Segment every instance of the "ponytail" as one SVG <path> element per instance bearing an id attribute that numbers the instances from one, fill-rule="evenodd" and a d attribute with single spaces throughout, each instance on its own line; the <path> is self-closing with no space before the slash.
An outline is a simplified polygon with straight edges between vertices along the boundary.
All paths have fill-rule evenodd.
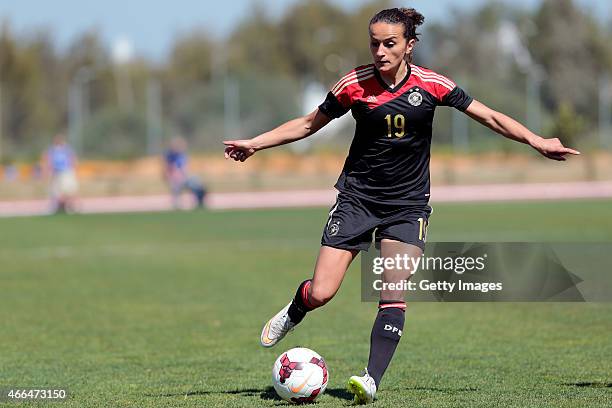
<path id="1" fill-rule="evenodd" d="M 421 33 L 416 33 L 416 28 L 424 23 L 424 16 L 417 11 L 413 8 L 399 8 L 399 11 L 402 12 L 411 23 L 410 26 L 406 26 L 406 31 L 404 35 L 408 40 L 413 39 L 419 42 L 418 36 Z"/>

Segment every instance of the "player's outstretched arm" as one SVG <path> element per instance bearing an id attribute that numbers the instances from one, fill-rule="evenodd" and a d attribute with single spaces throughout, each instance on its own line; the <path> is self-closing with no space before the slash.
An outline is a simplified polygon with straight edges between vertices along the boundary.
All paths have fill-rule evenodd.
<path id="1" fill-rule="evenodd" d="M 530 145 L 540 153 L 546 157 L 555 160 L 562 161 L 566 160 L 565 155 L 570 154 L 577 155 L 581 153 L 571 148 L 564 147 L 558 138 L 543 138 L 533 133 L 520 123 L 504 114 L 496 111 L 479 102 L 475 99 L 465 111 L 467 115 L 498 133 L 508 138 Z"/>
<path id="2" fill-rule="evenodd" d="M 225 159 L 231 158 L 237 161 L 243 162 L 257 151 L 293 142 L 307 137 L 313 134 L 330 122 L 332 119 L 317 109 L 308 115 L 291 120 L 268 132 L 262 134 L 252 139 L 224 141 L 225 146 Z"/>

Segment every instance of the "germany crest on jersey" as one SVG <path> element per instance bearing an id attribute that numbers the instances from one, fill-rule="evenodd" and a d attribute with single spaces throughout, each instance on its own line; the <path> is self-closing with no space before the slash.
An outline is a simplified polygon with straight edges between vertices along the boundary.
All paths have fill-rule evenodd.
<path id="1" fill-rule="evenodd" d="M 425 68 L 410 64 L 405 78 L 394 87 L 388 87 L 372 63 L 355 69 L 339 80 L 328 94 L 326 99 L 319 107 L 320 111 L 332 118 L 338 118 L 351 110 L 356 122 L 356 131 L 342 172 L 335 186 L 339 191 L 349 193 L 371 201 L 394 204 L 410 204 L 427 203 L 429 199 L 430 182 L 429 165 L 434 111 L 437 106 L 449 106 L 465 111 L 473 99 L 448 78 Z"/>

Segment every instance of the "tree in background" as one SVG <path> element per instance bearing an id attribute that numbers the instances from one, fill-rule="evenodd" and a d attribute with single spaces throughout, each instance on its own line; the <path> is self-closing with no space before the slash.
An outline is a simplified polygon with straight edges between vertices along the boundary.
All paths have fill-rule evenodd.
<path id="1" fill-rule="evenodd" d="M 5 149 L 22 148 L 28 145 L 35 146 L 40 149 L 46 144 L 44 137 L 49 137 L 62 121 L 61 113 L 52 107 L 56 102 L 56 97 L 63 90 L 57 87 L 57 81 L 61 71 L 60 62 L 57 57 L 51 40 L 48 34 L 42 31 L 33 33 L 25 39 L 19 39 L 14 36 L 8 23 L 4 22 L 0 26 L 0 85 L 2 89 L 2 127 Z"/>
<path id="2" fill-rule="evenodd" d="M 578 113 L 585 116 L 595 123 L 599 86 L 599 77 L 605 73 L 612 71 L 612 40 L 609 33 L 599 26 L 596 20 L 578 7 L 572 0 L 544 0 L 534 17 L 535 30 L 529 39 L 529 46 L 531 51 L 541 65 L 545 68 L 548 78 L 545 84 L 544 102 L 549 110 L 555 111 L 563 101 L 570 100 Z"/>

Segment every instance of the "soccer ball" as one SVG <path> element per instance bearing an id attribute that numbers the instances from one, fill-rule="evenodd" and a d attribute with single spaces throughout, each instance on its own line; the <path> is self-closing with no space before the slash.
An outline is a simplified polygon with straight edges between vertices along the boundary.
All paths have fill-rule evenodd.
<path id="1" fill-rule="evenodd" d="M 278 395 L 284 400 L 293 403 L 304 403 L 313 401 L 324 392 L 327 386 L 329 377 L 326 364 L 322 357 L 314 351 L 307 348 L 293 348 L 281 354 L 277 359 L 273 367 L 272 374 L 273 386 Z"/>

